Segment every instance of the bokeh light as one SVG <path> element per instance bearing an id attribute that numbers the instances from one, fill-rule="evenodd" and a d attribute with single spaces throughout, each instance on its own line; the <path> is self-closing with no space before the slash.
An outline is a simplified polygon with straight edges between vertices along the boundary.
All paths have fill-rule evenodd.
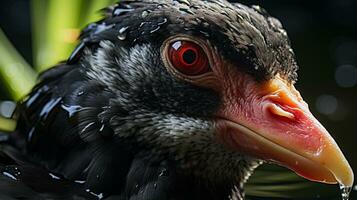
<path id="1" fill-rule="evenodd" d="M 337 84 L 341 87 L 346 87 L 344 88 L 350 87 L 354 87 L 357 83 L 357 69 L 355 66 L 351 65 L 342 65 L 337 68 L 335 73 L 335 77 Z M 357 49 L 356 50 L 357 52 Z"/>
<path id="2" fill-rule="evenodd" d="M 0 102 L 0 115 L 7 118 L 11 117 L 14 110 L 15 110 L 16 104 L 14 102 L 10 101 L 4 101 Z"/>
<path id="3" fill-rule="evenodd" d="M 335 113 L 338 108 L 338 101 L 335 96 L 325 94 L 320 96 L 319 96 L 316 101 L 316 107 L 317 109 L 321 114 L 330 115 L 334 113 Z"/>

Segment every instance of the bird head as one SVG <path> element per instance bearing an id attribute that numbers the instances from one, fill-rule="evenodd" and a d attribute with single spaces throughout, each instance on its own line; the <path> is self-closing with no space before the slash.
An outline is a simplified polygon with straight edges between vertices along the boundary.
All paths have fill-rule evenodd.
<path id="1" fill-rule="evenodd" d="M 308 106 L 294 86 L 297 79 L 297 66 L 287 34 L 278 20 L 270 16 L 261 8 L 257 6 L 250 7 L 218 0 L 206 1 L 168 1 L 145 0 L 141 1 L 123 1 L 106 9 L 106 18 L 87 27 L 82 34 L 81 43 L 67 62 L 81 62 L 85 67 L 88 79 L 99 81 L 112 95 L 108 105 L 102 115 L 107 117 L 116 137 L 128 139 L 135 145 L 141 146 L 158 156 L 164 156 L 178 163 L 182 171 L 190 173 L 202 178 L 209 178 L 235 182 L 244 180 L 261 161 L 266 161 L 287 167 L 307 179 L 325 183 L 339 183 L 350 186 L 353 182 L 353 173 L 347 161 L 335 141 L 309 110 Z"/>

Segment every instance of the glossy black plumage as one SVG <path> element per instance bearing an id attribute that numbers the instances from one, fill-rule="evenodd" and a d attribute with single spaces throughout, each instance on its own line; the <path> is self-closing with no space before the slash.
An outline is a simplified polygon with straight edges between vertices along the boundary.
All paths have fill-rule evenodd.
<path id="1" fill-rule="evenodd" d="M 240 69 L 254 76 L 257 80 L 268 79 L 278 73 L 292 81 L 296 79 L 296 64 L 285 33 L 276 19 L 270 17 L 258 8 L 249 8 L 239 4 L 234 5 L 224 1 L 124 1 L 106 10 L 106 19 L 90 25 L 83 31 L 80 43 L 67 62 L 59 65 L 43 73 L 38 84 L 23 102 L 19 103 L 15 116 L 18 120 L 18 126 L 10 141 L 5 144 L 1 156 L 1 169 L 0 192 L 5 198 L 42 199 L 94 199 L 98 198 L 139 200 L 160 199 L 229 199 L 233 190 L 240 189 L 234 195 L 241 196 L 241 181 L 259 162 L 231 152 L 214 152 L 216 147 L 201 149 L 200 144 L 188 143 L 189 150 L 183 150 L 171 144 L 174 140 L 169 137 L 163 137 L 166 132 L 207 131 L 211 131 L 211 122 L 207 120 L 218 107 L 220 100 L 217 94 L 212 90 L 198 87 L 174 78 L 165 69 L 159 55 L 162 42 L 170 36 L 184 33 L 210 40 L 219 50 L 225 58 L 242 64 Z M 230 180 L 230 172 L 222 176 L 222 180 L 212 181 L 210 177 L 215 168 L 209 169 L 206 162 L 219 160 L 222 155 L 232 158 L 238 158 L 230 165 L 242 167 Z M 191 164 L 197 168 L 184 170 L 182 166 L 198 156 L 199 163 Z M 207 180 L 199 173 L 209 171 Z M 10 177 L 17 173 L 12 171 L 16 168 L 21 172 L 15 177 Z M 206 156 L 201 159 L 201 151 L 209 152 Z M 190 137 L 183 137 L 182 141 L 186 141 Z M 34 180 L 44 184 L 34 184 Z"/>

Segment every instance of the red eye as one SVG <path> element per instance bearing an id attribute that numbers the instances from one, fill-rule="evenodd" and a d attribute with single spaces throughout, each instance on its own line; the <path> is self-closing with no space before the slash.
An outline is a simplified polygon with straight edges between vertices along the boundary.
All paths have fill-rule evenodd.
<path id="1" fill-rule="evenodd" d="M 193 42 L 187 41 L 174 41 L 169 48 L 169 58 L 173 66 L 174 67 L 180 72 L 184 74 L 193 76 L 196 75 L 200 75 L 209 71 L 210 69 L 208 60 L 207 56 L 204 51 L 200 46 Z"/>

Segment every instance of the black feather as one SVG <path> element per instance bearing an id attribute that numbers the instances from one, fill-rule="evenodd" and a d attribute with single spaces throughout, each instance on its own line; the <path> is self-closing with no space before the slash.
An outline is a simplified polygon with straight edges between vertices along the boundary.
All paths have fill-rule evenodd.
<path id="1" fill-rule="evenodd" d="M 218 108 L 220 103 L 219 93 L 210 89 L 199 87 L 175 78 L 166 70 L 160 56 L 160 47 L 167 38 L 177 34 L 186 34 L 196 36 L 210 41 L 226 60 L 240 64 L 239 69 L 251 74 L 258 80 L 269 79 L 278 73 L 292 81 L 296 80 L 296 64 L 286 35 L 278 21 L 264 13 L 262 15 L 254 9 L 238 4 L 234 5 L 224 1 L 159 1 L 154 0 L 132 1 L 127 0 L 105 9 L 106 18 L 90 25 L 82 32 L 80 43 L 67 61 L 41 74 L 39 82 L 26 99 L 19 103 L 15 116 L 18 120 L 18 124 L 8 143 L 13 148 L 4 146 L 0 155 L 0 194 L 6 199 L 96 199 L 101 198 L 130 200 L 179 199 L 228 199 L 234 189 L 240 197 L 241 181 L 257 164 L 251 161 L 235 159 L 237 155 L 230 152 L 211 152 L 221 148 L 220 144 L 209 145 L 212 124 L 209 119 Z M 221 163 L 211 163 L 216 169 L 206 163 L 211 160 L 218 161 L 217 154 L 233 160 L 232 166 L 243 166 L 233 174 L 222 176 L 214 170 L 221 167 Z M 212 174 L 223 180 L 211 181 Z M 196 143 L 190 138 L 203 139 Z M 207 178 L 201 175 L 207 171 Z M 186 134 L 190 137 L 179 137 Z M 224 162 L 224 167 L 230 166 Z"/>

